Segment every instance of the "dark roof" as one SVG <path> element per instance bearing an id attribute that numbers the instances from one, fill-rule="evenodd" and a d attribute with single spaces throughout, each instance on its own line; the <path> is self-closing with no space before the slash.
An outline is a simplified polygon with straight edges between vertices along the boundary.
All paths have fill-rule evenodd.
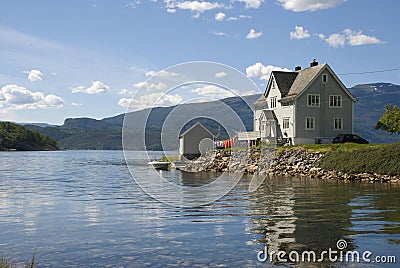
<path id="1" fill-rule="evenodd" d="M 265 98 L 264 94 L 260 94 L 262 95 L 253 103 L 253 106 L 258 108 L 261 107 L 267 106 L 266 98 Z"/>
<path id="2" fill-rule="evenodd" d="M 202 124 L 201 124 L 198 120 L 195 124 L 183 133 L 179 135 L 179 139 L 180 138 L 184 136 L 190 132 L 196 127 L 199 126 L 205 130 L 213 137 L 215 137 L 215 135 L 210 131 Z"/>
<path id="3" fill-rule="evenodd" d="M 273 120 L 277 120 L 277 118 L 274 112 L 275 111 L 269 110 L 263 110 L 260 116 L 260 119 L 263 115 L 267 120 L 268 121 Z"/>
<path id="4" fill-rule="evenodd" d="M 313 80 L 326 65 L 327 64 L 323 64 L 311 67 L 310 67 L 306 69 L 299 71 L 297 76 L 292 85 L 287 95 L 288 96 L 294 96 L 299 94 L 304 91 Z"/>
<path id="5" fill-rule="evenodd" d="M 296 79 L 298 72 L 291 72 L 277 71 L 273 71 L 272 74 L 278 87 L 281 94 L 282 98 L 286 96 L 289 92 L 291 88 L 291 87 Z"/>
<path id="6" fill-rule="evenodd" d="M 333 76 L 352 100 L 357 101 L 354 97 L 345 87 L 338 78 L 333 72 L 327 64 L 325 63 L 294 72 L 274 71 L 271 73 L 271 77 L 273 76 L 281 94 L 281 100 L 289 100 L 294 98 L 306 90 L 323 69 L 326 68 L 331 72 Z M 265 101 L 265 97 L 268 93 L 268 86 L 266 92 L 252 105 L 255 106 L 260 107 L 262 101 Z"/>

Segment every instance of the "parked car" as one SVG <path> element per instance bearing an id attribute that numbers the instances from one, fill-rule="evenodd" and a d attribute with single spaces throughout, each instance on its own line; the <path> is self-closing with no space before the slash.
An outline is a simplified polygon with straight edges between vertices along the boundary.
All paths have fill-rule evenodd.
<path id="1" fill-rule="evenodd" d="M 340 134 L 334 138 L 332 142 L 333 143 L 344 143 L 351 142 L 361 144 L 368 144 L 370 143 L 366 140 L 357 135 L 353 134 Z"/>

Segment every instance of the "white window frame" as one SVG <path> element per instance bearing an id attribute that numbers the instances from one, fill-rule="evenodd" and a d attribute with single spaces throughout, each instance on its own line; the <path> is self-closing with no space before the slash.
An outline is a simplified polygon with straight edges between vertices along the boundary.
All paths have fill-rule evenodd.
<path id="1" fill-rule="evenodd" d="M 270 108 L 272 109 L 276 108 L 277 104 L 277 97 L 271 97 L 270 100 Z"/>
<path id="2" fill-rule="evenodd" d="M 324 84 L 328 82 L 328 75 L 326 74 L 322 74 L 322 83 L 324 83 Z"/>
<path id="3" fill-rule="evenodd" d="M 329 108 L 341 108 L 342 106 L 342 95 L 329 95 Z M 336 101 L 335 99 L 336 97 Z"/>
<path id="4" fill-rule="evenodd" d="M 306 117 L 305 120 L 305 130 L 315 130 L 315 117 Z M 309 122 L 312 122 L 312 128 L 309 128 L 307 122 L 308 124 L 308 120 L 312 120 Z"/>
<path id="5" fill-rule="evenodd" d="M 320 107 L 320 94 L 307 94 L 307 107 Z M 310 102 L 311 99 L 311 104 Z M 313 98 L 315 99 L 312 99 Z"/>
<path id="6" fill-rule="evenodd" d="M 283 129 L 289 129 L 290 127 L 290 117 L 284 117 L 283 120 L 282 125 Z"/>
<path id="7" fill-rule="evenodd" d="M 333 121 L 333 127 L 334 131 L 339 131 L 343 130 L 343 118 L 334 118 Z M 337 127 L 337 123 L 336 125 L 337 119 L 339 123 L 340 121 L 340 125 L 338 129 Z"/>

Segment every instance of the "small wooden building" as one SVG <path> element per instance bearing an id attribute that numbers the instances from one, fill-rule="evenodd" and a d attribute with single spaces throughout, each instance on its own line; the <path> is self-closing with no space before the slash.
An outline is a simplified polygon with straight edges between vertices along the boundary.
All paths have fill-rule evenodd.
<path id="1" fill-rule="evenodd" d="M 187 159 L 190 160 L 196 159 L 202 155 L 204 155 L 207 150 L 214 150 L 214 145 L 215 135 L 211 132 L 199 122 L 198 122 L 179 136 L 180 148 L 179 148 L 181 160 Z"/>

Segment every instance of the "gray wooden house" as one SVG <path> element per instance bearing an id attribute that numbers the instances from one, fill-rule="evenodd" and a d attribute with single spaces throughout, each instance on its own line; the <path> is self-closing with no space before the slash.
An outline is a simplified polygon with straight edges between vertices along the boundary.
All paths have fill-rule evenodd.
<path id="1" fill-rule="evenodd" d="M 319 64 L 314 60 L 307 69 L 302 69 L 297 66 L 294 72 L 274 71 L 272 72 L 264 94 L 253 104 L 254 112 L 253 132 L 238 133 L 239 140 L 249 137 L 268 143 L 275 143 L 282 140 L 291 144 L 331 143 L 333 138 L 339 134 L 344 133 L 353 133 L 354 109 L 354 104 L 357 100 L 348 90 L 333 71 L 328 64 Z"/>
<path id="2" fill-rule="evenodd" d="M 207 150 L 214 150 L 214 145 L 215 135 L 211 132 L 199 122 L 197 122 L 191 127 L 179 136 L 179 145 L 180 143 L 179 149 L 181 160 L 192 160 L 204 155 Z"/>

